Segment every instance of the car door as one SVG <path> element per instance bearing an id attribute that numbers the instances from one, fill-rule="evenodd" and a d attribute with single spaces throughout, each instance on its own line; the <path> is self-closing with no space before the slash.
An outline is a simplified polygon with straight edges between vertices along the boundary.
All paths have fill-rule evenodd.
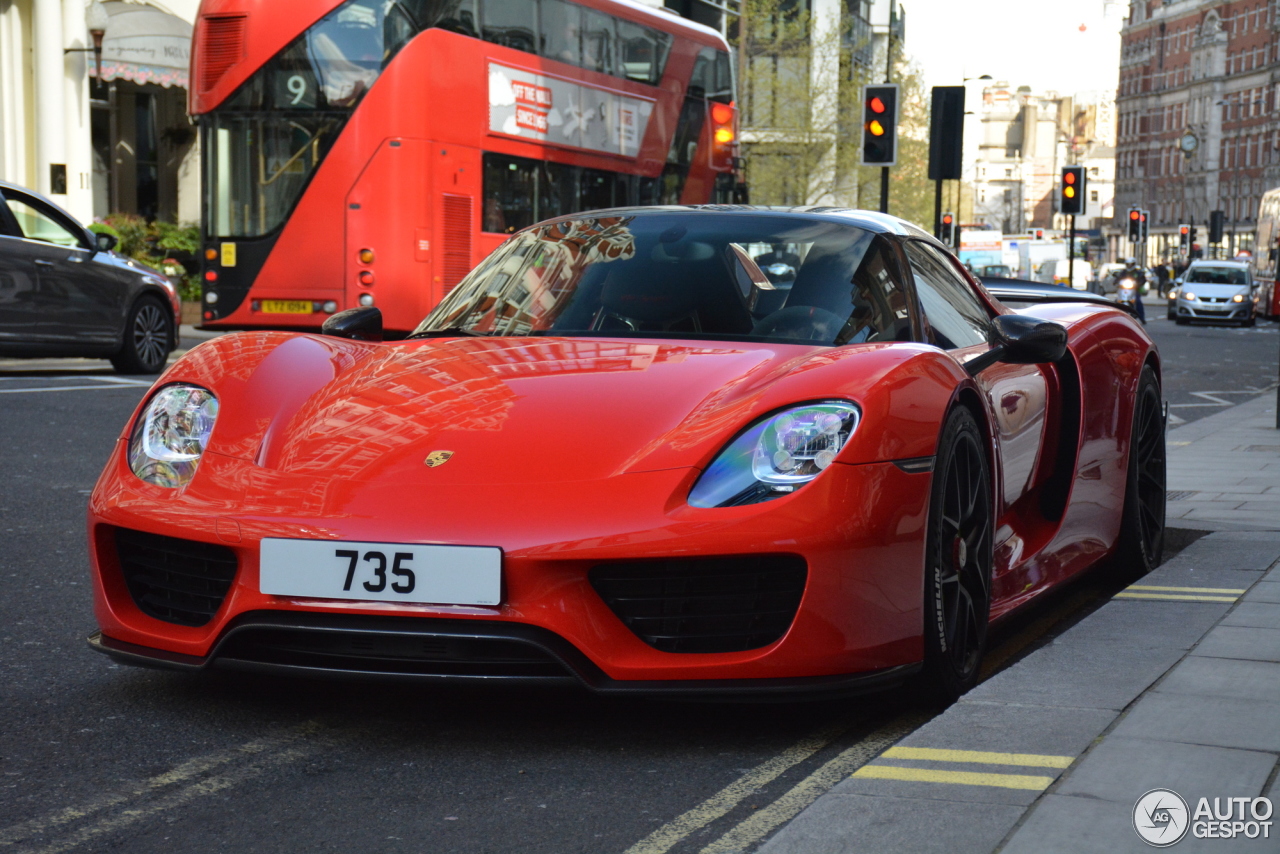
<path id="1" fill-rule="evenodd" d="M 29 320 L 26 326 L 34 341 L 85 344 L 107 344 L 118 339 L 123 311 L 124 292 L 119 278 L 89 262 L 96 253 L 83 230 L 63 212 L 35 196 L 13 190 L 5 190 L 2 198 L 22 236 L 12 248 L 16 256 L 25 259 L 35 269 L 35 291 L 26 309 Z"/>
<path id="2" fill-rule="evenodd" d="M 996 445 L 1000 459 L 999 476 L 1003 503 L 999 509 L 1002 514 L 1032 489 L 1046 428 L 1048 381 L 1041 366 L 998 363 L 981 372 L 975 379 L 988 395 L 997 425 Z M 973 289 L 941 250 L 923 241 L 908 241 L 905 246 L 930 343 L 951 351 L 963 362 L 986 351 L 990 313 Z"/>
<path id="3" fill-rule="evenodd" d="M 0 345 L 14 346 L 32 340 L 39 315 L 35 308 L 37 276 L 34 258 L 23 238 L 21 230 L 4 205 L 0 202 Z"/>

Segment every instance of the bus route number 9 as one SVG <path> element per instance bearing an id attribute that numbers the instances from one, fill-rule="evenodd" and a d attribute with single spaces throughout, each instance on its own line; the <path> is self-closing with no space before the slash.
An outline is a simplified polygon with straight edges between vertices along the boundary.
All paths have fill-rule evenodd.
<path id="1" fill-rule="evenodd" d="M 286 87 L 289 93 L 294 96 L 290 104 L 297 105 L 304 97 L 307 93 L 307 83 L 304 77 L 298 74 L 294 74 L 289 77 L 286 82 Z"/>

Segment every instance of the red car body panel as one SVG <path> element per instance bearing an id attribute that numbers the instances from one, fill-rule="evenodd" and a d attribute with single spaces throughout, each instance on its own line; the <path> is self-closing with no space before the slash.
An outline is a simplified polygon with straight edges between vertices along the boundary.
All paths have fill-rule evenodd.
<path id="1" fill-rule="evenodd" d="M 813 677 L 865 673 L 917 663 L 922 657 L 924 543 L 932 475 L 897 463 L 933 456 L 946 413 L 958 402 L 976 408 L 987 432 L 997 515 L 991 613 L 996 620 L 1108 555 L 1116 546 L 1123 512 L 1134 392 L 1144 363 L 1159 364 L 1151 341 L 1130 317 L 1103 306 L 1048 304 L 1029 312 L 1068 327 L 1070 355 L 1058 365 L 997 365 L 971 378 L 961 364 L 971 353 L 906 342 L 841 347 L 597 338 L 450 338 L 372 344 L 302 333 L 246 332 L 206 341 L 170 368 L 156 386 L 187 382 L 215 390 L 221 413 L 194 480 L 182 490 L 152 486 L 132 474 L 125 428 L 90 499 L 88 521 L 97 620 L 106 639 L 183 656 L 204 657 L 238 616 L 260 611 L 388 615 L 513 622 L 547 629 L 570 643 L 612 680 L 717 680 Z M 588 583 L 588 570 L 599 563 L 639 559 L 762 554 L 800 554 L 809 568 L 798 616 L 781 640 L 744 652 L 678 654 L 659 651 L 640 640 L 606 605 Z M 495 607 L 445 606 L 278 597 L 259 592 L 258 544 L 265 537 L 497 546 L 502 549 L 503 604 Z M 862 408 L 861 424 L 830 468 L 794 494 L 746 507 L 698 508 L 686 503 L 690 490 L 711 461 L 746 426 L 783 406 L 830 399 L 850 400 Z M 226 545 L 239 557 L 239 574 L 220 610 L 207 625 L 193 628 L 163 622 L 139 611 L 124 584 L 113 546 L 112 526 Z M 423 459 L 436 449 L 455 452 L 448 465 L 428 468 Z"/>

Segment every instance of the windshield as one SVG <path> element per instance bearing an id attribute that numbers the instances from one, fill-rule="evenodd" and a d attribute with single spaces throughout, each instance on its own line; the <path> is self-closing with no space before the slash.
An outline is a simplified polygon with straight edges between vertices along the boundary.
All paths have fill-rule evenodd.
<path id="1" fill-rule="evenodd" d="M 831 345 L 912 339 L 908 305 L 892 252 L 877 235 L 848 225 L 780 216 L 719 214 L 707 212 L 660 212 L 560 220 L 521 231 L 481 263 L 421 324 L 414 335 L 429 335 L 433 330 L 484 335 L 536 335 L 714 339 Z"/>
<path id="2" fill-rule="evenodd" d="M 1189 283 L 1232 285 L 1242 286 L 1249 284 L 1248 273 L 1245 269 L 1237 268 L 1203 266 L 1205 267 L 1194 267 L 1188 271 L 1185 281 Z"/>

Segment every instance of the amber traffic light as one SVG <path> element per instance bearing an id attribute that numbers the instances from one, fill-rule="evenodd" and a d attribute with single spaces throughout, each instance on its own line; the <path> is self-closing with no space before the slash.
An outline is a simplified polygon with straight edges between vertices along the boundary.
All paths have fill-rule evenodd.
<path id="1" fill-rule="evenodd" d="M 867 165 L 892 166 L 896 161 L 896 145 L 898 110 L 898 87 L 895 83 L 864 87 L 863 108 L 863 153 L 861 163 Z"/>
<path id="2" fill-rule="evenodd" d="M 1085 186 L 1086 180 L 1084 167 L 1079 166 L 1067 166 L 1062 169 L 1060 188 L 1060 212 L 1064 214 L 1081 214 L 1085 212 Z"/>

